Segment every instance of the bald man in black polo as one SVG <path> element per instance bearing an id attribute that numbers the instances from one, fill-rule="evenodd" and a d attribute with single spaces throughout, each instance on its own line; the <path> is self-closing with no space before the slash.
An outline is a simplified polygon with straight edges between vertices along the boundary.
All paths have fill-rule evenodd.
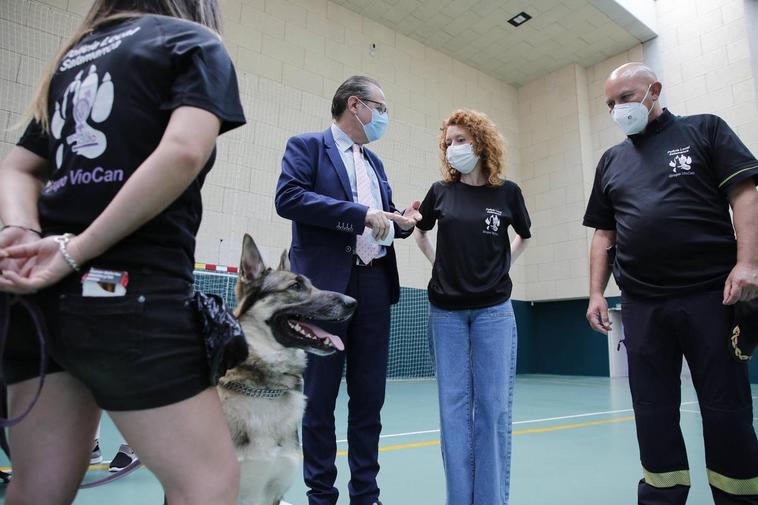
<path id="1" fill-rule="evenodd" d="M 595 229 L 591 247 L 591 291 L 587 318 L 594 329 L 606 333 L 610 328 L 607 303 L 602 295 L 612 270 L 623 295 L 622 315 L 629 366 L 629 375 L 643 474 L 638 490 L 639 505 L 685 504 L 690 485 L 689 467 L 679 421 L 682 355 L 688 360 L 703 419 L 708 477 L 716 505 L 758 504 L 758 442 L 753 426 L 752 401 L 746 362 L 736 359 L 729 344 L 735 304 L 758 297 L 758 162 L 724 121 L 715 115 L 674 116 L 658 102 L 662 87 L 652 70 L 640 63 L 629 63 L 611 72 L 604 88 L 612 118 L 628 136 L 623 142 L 607 150 L 600 160 L 583 224 Z"/>

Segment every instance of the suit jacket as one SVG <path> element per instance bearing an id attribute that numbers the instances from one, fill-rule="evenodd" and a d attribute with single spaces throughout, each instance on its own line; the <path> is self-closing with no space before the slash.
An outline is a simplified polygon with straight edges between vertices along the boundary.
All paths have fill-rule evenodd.
<path id="1" fill-rule="evenodd" d="M 354 201 L 347 172 L 330 129 L 320 132 L 299 135 L 289 138 L 283 158 L 281 174 L 277 183 L 275 204 L 278 215 L 292 221 L 292 242 L 289 255 L 292 271 L 305 275 L 319 288 L 345 293 L 354 263 L 356 236 L 363 233 L 367 207 Z M 390 212 L 396 211 L 392 198 L 392 192 L 381 161 L 374 153 L 364 147 L 365 154 L 379 181 L 383 210 Z M 387 251 L 387 270 L 391 288 L 390 299 L 393 304 L 399 300 L 399 281 L 394 246 L 388 246 Z M 395 238 L 407 238 L 413 230 L 403 231 L 395 223 Z"/>

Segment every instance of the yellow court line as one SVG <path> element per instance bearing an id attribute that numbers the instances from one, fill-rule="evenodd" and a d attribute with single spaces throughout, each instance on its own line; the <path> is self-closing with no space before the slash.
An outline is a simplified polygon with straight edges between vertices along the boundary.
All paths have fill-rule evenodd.
<path id="1" fill-rule="evenodd" d="M 627 416 L 623 417 L 604 420 L 591 421 L 580 423 L 554 426 L 542 428 L 533 428 L 513 431 L 514 436 L 523 434 L 548 432 L 567 429 L 571 429 L 599 425 L 629 421 L 634 419 L 634 416 Z"/>
<path id="2" fill-rule="evenodd" d="M 573 429 L 613 423 L 626 422 L 634 419 L 634 416 L 626 416 L 624 417 L 579 423 L 553 426 L 542 428 L 536 428 L 517 430 L 512 431 L 513 435 L 520 435 L 534 433 L 541 433 L 569 429 Z M 385 452 L 406 449 L 422 447 L 436 446 L 440 444 L 440 439 L 428 441 L 380 447 L 379 452 Z M 337 452 L 337 456 L 344 456 L 348 454 L 347 450 Z"/>
<path id="3" fill-rule="evenodd" d="M 542 433 L 568 429 L 573 429 L 608 424 L 613 423 L 626 422 L 634 419 L 634 416 L 627 416 L 623 417 L 603 420 L 553 426 L 542 428 L 535 428 L 516 430 L 512 431 L 513 435 L 519 435 L 535 433 Z M 440 445 L 440 439 L 435 440 L 380 447 L 378 451 L 384 452 L 415 448 L 434 446 Z M 91 465 L 88 470 L 104 470 L 108 469 L 108 465 Z M 336 452 L 338 456 L 346 456 L 349 452 L 346 450 Z M 10 468 L 4 466 L 0 471 L 9 472 Z"/>

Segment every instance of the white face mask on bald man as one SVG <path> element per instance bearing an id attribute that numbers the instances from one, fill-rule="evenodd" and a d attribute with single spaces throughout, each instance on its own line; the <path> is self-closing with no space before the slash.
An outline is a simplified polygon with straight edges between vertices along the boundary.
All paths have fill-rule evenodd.
<path id="1" fill-rule="evenodd" d="M 651 109 L 649 109 L 642 103 L 647 97 L 652 85 L 650 84 L 645 94 L 640 102 L 632 102 L 621 104 L 616 104 L 610 112 L 613 119 L 626 135 L 633 135 L 642 132 L 646 127 Z"/>

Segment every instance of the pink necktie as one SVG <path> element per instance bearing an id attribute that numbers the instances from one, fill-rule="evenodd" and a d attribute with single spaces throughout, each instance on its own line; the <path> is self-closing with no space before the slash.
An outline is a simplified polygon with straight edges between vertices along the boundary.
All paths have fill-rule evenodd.
<path id="1" fill-rule="evenodd" d="M 374 200 L 371 188 L 371 184 L 366 165 L 361 154 L 360 148 L 356 143 L 352 146 L 356 179 L 358 203 L 362 204 L 374 209 L 379 208 Z M 356 247 L 356 253 L 363 262 L 367 264 L 376 257 L 380 250 L 380 246 L 370 237 L 372 229 L 366 227 L 361 235 L 357 236 Z"/>

